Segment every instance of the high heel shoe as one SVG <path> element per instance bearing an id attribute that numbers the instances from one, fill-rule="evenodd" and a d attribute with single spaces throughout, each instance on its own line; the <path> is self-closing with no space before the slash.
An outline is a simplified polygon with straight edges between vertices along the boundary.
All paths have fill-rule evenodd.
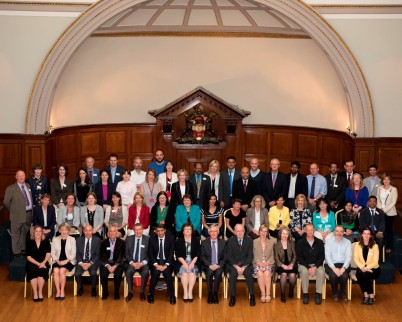
<path id="1" fill-rule="evenodd" d="M 369 303 L 369 298 L 367 297 L 363 297 L 362 304 L 364 305 L 368 305 Z"/>
<path id="2" fill-rule="evenodd" d="M 286 303 L 286 297 L 284 293 L 282 293 L 281 296 L 281 301 L 282 303 Z"/>
<path id="3" fill-rule="evenodd" d="M 268 294 L 265 298 L 265 302 L 268 303 L 272 302 L 271 301 L 271 296 L 269 295 Z"/>
<path id="4" fill-rule="evenodd" d="M 266 301 L 266 299 L 265 294 L 261 294 L 260 302 L 263 303 L 267 302 Z"/>

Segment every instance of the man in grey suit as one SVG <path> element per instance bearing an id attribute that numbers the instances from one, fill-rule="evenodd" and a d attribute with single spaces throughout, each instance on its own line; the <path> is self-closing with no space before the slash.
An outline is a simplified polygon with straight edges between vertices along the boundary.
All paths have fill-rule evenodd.
<path id="1" fill-rule="evenodd" d="M 218 239 L 219 231 L 218 226 L 211 226 L 209 229 L 210 238 L 209 238 L 201 242 L 201 252 L 200 259 L 203 271 L 205 272 L 207 284 L 208 292 L 208 304 L 219 304 L 218 293 L 219 287 L 222 279 L 222 275 L 226 259 L 225 248 L 225 240 L 221 239 Z"/>
<path id="2" fill-rule="evenodd" d="M 139 272 L 141 276 L 140 301 L 145 301 L 145 290 L 146 284 L 148 280 L 149 275 L 148 260 L 149 262 L 148 254 L 149 236 L 143 235 L 143 227 L 141 223 L 136 223 L 134 227 L 134 235 L 127 237 L 126 242 L 126 256 L 127 263 L 125 271 L 128 287 L 128 295 L 126 298 L 127 302 L 131 301 L 133 297 L 133 277 L 135 272 Z"/>
<path id="3" fill-rule="evenodd" d="M 97 275 L 97 271 L 99 266 L 100 258 L 100 248 L 101 240 L 96 236 L 92 234 L 93 229 L 91 225 L 87 224 L 89 225 L 85 225 L 83 229 L 84 235 L 79 237 L 76 242 L 76 257 L 77 263 L 75 271 L 75 278 L 77 283 L 78 289 L 78 296 L 82 296 L 83 292 L 82 279 L 82 275 L 84 271 L 88 271 L 90 275 L 92 288 L 92 298 L 97 296 L 96 290 L 96 286 L 98 281 Z"/>
<path id="4" fill-rule="evenodd" d="M 366 178 L 363 179 L 363 185 L 366 186 L 369 192 L 369 196 L 377 196 L 377 191 L 379 186 L 381 186 L 381 179 L 377 176 L 378 170 L 378 166 L 374 164 L 373 164 L 369 166 L 369 172 L 370 176 Z"/>
<path id="5" fill-rule="evenodd" d="M 9 186 L 6 189 L 3 203 L 10 213 L 11 227 L 12 249 L 15 257 L 20 257 L 25 254 L 26 246 L 26 236 L 29 231 L 32 221 L 32 198 L 30 186 L 25 183 L 26 176 L 24 171 L 18 170 L 16 173 L 16 183 Z"/>
<path id="6" fill-rule="evenodd" d="M 236 302 L 236 294 L 237 280 L 238 276 L 245 276 L 246 282 L 250 295 L 250 306 L 255 306 L 254 286 L 253 273 L 254 269 L 252 264 L 253 260 L 253 240 L 249 237 L 245 235 L 245 229 L 243 225 L 237 224 L 235 227 L 235 236 L 233 236 L 227 241 L 226 250 L 226 257 L 227 259 L 226 270 L 229 276 L 230 293 L 231 297 L 230 296 L 229 306 L 234 306 Z"/>
<path id="7" fill-rule="evenodd" d="M 99 169 L 95 168 L 94 167 L 95 160 L 94 159 L 92 156 L 88 156 L 85 160 L 86 164 L 86 168 L 87 174 L 90 180 L 94 187 L 99 181 L 100 179 L 100 173 Z"/>
<path id="8" fill-rule="evenodd" d="M 189 182 L 192 184 L 194 193 L 195 199 L 193 203 L 198 205 L 202 209 L 208 206 L 209 198 L 211 191 L 211 181 L 208 175 L 203 174 L 203 170 L 202 163 L 196 162 L 194 166 L 195 173 L 189 177 Z"/>
<path id="9" fill-rule="evenodd" d="M 223 170 L 220 172 L 219 189 L 219 194 L 220 207 L 227 209 L 232 207 L 233 199 L 232 190 L 233 186 L 233 182 L 237 179 L 241 178 L 240 170 L 235 169 L 236 163 L 236 158 L 230 155 L 227 159 L 227 170 Z"/>

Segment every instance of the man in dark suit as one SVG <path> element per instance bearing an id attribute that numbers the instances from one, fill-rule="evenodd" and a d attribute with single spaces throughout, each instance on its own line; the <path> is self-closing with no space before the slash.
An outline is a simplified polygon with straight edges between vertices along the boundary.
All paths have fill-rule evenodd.
<path id="1" fill-rule="evenodd" d="M 109 163 L 110 165 L 105 167 L 109 172 L 110 173 L 109 180 L 113 185 L 113 191 L 115 191 L 117 186 L 118 182 L 122 181 L 122 173 L 124 172 L 124 168 L 123 167 L 118 165 L 118 156 L 115 154 L 111 154 L 109 157 Z"/>
<path id="2" fill-rule="evenodd" d="M 148 261 L 149 263 L 148 253 L 149 237 L 143 234 L 143 228 L 142 224 L 138 223 L 134 225 L 134 235 L 128 236 L 126 239 L 126 259 L 127 263 L 125 271 L 128 285 L 128 296 L 125 298 L 128 303 L 133 297 L 133 277 L 135 272 L 137 272 L 141 275 L 141 279 L 140 300 L 145 302 L 145 290 L 146 284 L 148 280 L 149 274 Z"/>
<path id="3" fill-rule="evenodd" d="M 20 170 L 16 172 L 16 183 L 9 186 L 6 189 L 3 202 L 5 207 L 7 208 L 10 214 L 11 226 L 12 249 L 15 257 L 20 257 L 25 254 L 26 246 L 26 236 L 29 231 L 32 221 L 32 210 L 33 204 L 30 186 L 25 182 L 26 176 L 24 171 Z"/>
<path id="4" fill-rule="evenodd" d="M 251 238 L 245 235 L 245 229 L 243 225 L 237 224 L 235 227 L 235 236 L 233 236 L 227 241 L 226 250 L 226 260 L 227 258 L 226 270 L 229 276 L 230 293 L 231 297 L 230 296 L 229 306 L 234 306 L 236 302 L 236 294 L 237 280 L 238 276 L 245 276 L 246 282 L 250 295 L 250 306 L 255 306 L 253 271 L 254 271 L 252 263 L 253 259 L 253 242 Z"/>
<path id="5" fill-rule="evenodd" d="M 338 173 L 338 166 L 334 161 L 330 166 L 330 173 L 325 176 L 327 183 L 327 193 L 326 197 L 328 201 L 329 205 L 331 211 L 336 212 L 339 210 L 343 209 L 345 200 L 345 194 L 347 182 L 345 177 L 340 176 Z"/>
<path id="6" fill-rule="evenodd" d="M 201 163 L 197 162 L 194 166 L 195 173 L 189 177 L 189 182 L 192 184 L 195 197 L 193 203 L 198 205 L 202 209 L 208 206 L 209 196 L 211 192 L 211 185 L 210 176 L 203 174 L 203 168 Z"/>
<path id="7" fill-rule="evenodd" d="M 383 211 L 377 207 L 377 198 L 374 196 L 370 196 L 368 200 L 368 207 L 362 209 L 360 213 L 359 222 L 360 231 L 369 226 L 372 230 L 375 238 L 375 240 L 378 245 L 380 253 L 380 259 L 382 259 L 382 254 L 384 243 L 385 219 L 385 215 Z"/>
<path id="8" fill-rule="evenodd" d="M 156 235 L 151 237 L 150 237 L 148 254 L 149 258 L 149 265 L 151 273 L 151 277 L 149 289 L 148 300 L 150 304 L 154 304 L 154 294 L 155 288 L 161 273 L 163 276 L 167 285 L 167 290 L 170 300 L 170 304 L 176 304 L 176 298 L 174 295 L 174 288 L 172 275 L 174 262 L 174 255 L 175 239 L 172 234 L 167 234 L 164 225 L 158 225 L 156 228 Z"/>
<path id="9" fill-rule="evenodd" d="M 273 158 L 270 164 L 271 172 L 265 174 L 264 178 L 262 182 L 262 194 L 266 202 L 268 209 L 276 204 L 276 201 L 280 195 L 286 200 L 287 195 L 286 194 L 286 176 L 281 172 L 279 172 L 280 162 L 277 158 Z"/>
<path id="10" fill-rule="evenodd" d="M 102 300 L 106 300 L 108 297 L 108 277 L 110 273 L 113 273 L 114 285 L 114 299 L 119 301 L 120 297 L 119 293 L 123 272 L 124 272 L 125 252 L 125 242 L 121 239 L 117 237 L 117 229 L 114 225 L 109 228 L 108 234 L 109 238 L 102 241 L 100 247 L 100 278 L 103 290 L 102 295 Z"/>
<path id="11" fill-rule="evenodd" d="M 91 183 L 94 185 L 99 182 L 100 178 L 100 173 L 99 169 L 95 168 L 94 167 L 94 163 L 95 161 L 93 157 L 89 156 L 85 159 L 86 165 L 86 170 Z"/>
<path id="12" fill-rule="evenodd" d="M 235 169 L 236 163 L 236 158 L 230 155 L 227 159 L 227 170 L 223 170 L 220 172 L 219 187 L 219 199 L 221 207 L 227 209 L 233 206 L 233 194 L 232 190 L 233 186 L 233 181 L 241 177 L 239 169 Z"/>
<path id="13" fill-rule="evenodd" d="M 363 180 L 363 176 L 361 173 L 353 171 L 355 170 L 355 165 L 353 160 L 350 160 L 345 162 L 344 167 L 345 171 L 344 171 L 339 174 L 340 176 L 345 178 L 347 183 L 347 186 L 350 186 L 351 182 L 353 181 L 353 177 L 354 173 L 359 173 Z"/>
<path id="14" fill-rule="evenodd" d="M 286 198 L 286 202 L 285 204 L 290 210 L 296 208 L 294 200 L 297 195 L 302 194 L 307 198 L 308 190 L 308 183 L 306 177 L 299 172 L 301 167 L 300 163 L 297 161 L 291 161 L 290 173 L 286 175 L 286 189 L 287 193 Z"/>
<path id="15" fill-rule="evenodd" d="M 77 263 L 75 271 L 75 278 L 77 283 L 78 289 L 78 296 L 82 296 L 83 292 L 82 279 L 82 275 L 84 271 L 88 271 L 90 275 L 91 282 L 92 288 L 92 297 L 97 297 L 96 286 L 98 281 L 97 276 L 97 271 L 99 266 L 100 254 L 100 247 L 101 239 L 94 235 L 92 235 L 93 229 L 92 225 L 85 225 L 83 229 L 83 236 L 80 236 L 76 241 L 76 257 Z"/>
<path id="16" fill-rule="evenodd" d="M 233 182 L 233 199 L 241 199 L 241 205 L 242 209 L 246 212 L 249 207 L 251 207 L 251 202 L 253 198 L 257 193 L 257 185 L 250 177 L 250 171 L 248 167 L 243 167 L 241 170 L 241 178 L 237 179 Z"/>
<path id="17" fill-rule="evenodd" d="M 225 248 L 225 240 L 221 239 L 218 239 L 219 231 L 218 226 L 211 226 L 209 229 L 210 238 L 202 241 L 201 246 L 200 259 L 203 271 L 205 272 L 207 284 L 208 292 L 208 304 L 219 304 L 218 294 L 219 288 L 221 281 L 225 263 L 226 259 Z"/>
<path id="18" fill-rule="evenodd" d="M 256 158 L 252 158 L 250 161 L 250 177 L 257 185 L 257 193 L 258 195 L 262 195 L 262 183 L 265 173 L 259 167 L 259 160 Z"/>

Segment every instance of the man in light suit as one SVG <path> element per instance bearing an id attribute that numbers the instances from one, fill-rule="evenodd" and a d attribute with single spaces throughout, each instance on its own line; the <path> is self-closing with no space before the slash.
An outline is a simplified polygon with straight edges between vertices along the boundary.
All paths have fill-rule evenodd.
<path id="1" fill-rule="evenodd" d="M 219 199 L 221 207 L 227 209 L 233 206 L 233 193 L 232 191 L 233 187 L 233 182 L 241 177 L 240 171 L 237 169 L 235 169 L 236 163 L 236 158 L 230 155 L 227 159 L 227 170 L 223 170 L 220 172 L 219 189 Z"/>
<path id="2" fill-rule="evenodd" d="M 241 199 L 241 208 L 246 212 L 251 205 L 251 201 L 257 192 L 257 185 L 250 177 L 250 171 L 248 167 L 243 167 L 241 170 L 241 178 L 237 179 L 233 182 L 233 199 Z"/>
<path id="3" fill-rule="evenodd" d="M 226 270 L 229 276 L 230 293 L 231 297 L 230 296 L 229 306 L 234 306 L 236 302 L 236 296 L 237 280 L 238 276 L 243 276 L 245 277 L 250 296 L 250 306 L 255 306 L 254 285 L 253 275 L 254 269 L 252 264 L 253 258 L 253 240 L 249 237 L 245 235 L 245 229 L 243 225 L 237 224 L 235 227 L 235 236 L 233 236 L 227 241 L 226 248 L 226 260 L 227 258 Z"/>
<path id="4" fill-rule="evenodd" d="M 276 204 L 276 201 L 280 195 L 286 200 L 287 197 L 286 192 L 286 176 L 281 172 L 279 172 L 280 162 L 278 158 L 272 158 L 270 164 L 271 172 L 265 174 L 264 178 L 262 182 L 262 194 L 265 200 L 268 209 Z"/>
<path id="5" fill-rule="evenodd" d="M 328 201 L 331 212 L 332 210 L 335 214 L 339 210 L 343 209 L 345 200 L 345 192 L 347 187 L 347 183 L 346 178 L 339 175 L 338 172 L 338 167 L 337 163 L 333 162 L 330 166 L 330 173 L 327 175 L 325 177 L 327 184 L 327 193 L 326 197 Z"/>
<path id="6" fill-rule="evenodd" d="M 126 259 L 127 263 L 125 271 L 128 285 L 128 295 L 126 298 L 127 302 L 131 301 L 133 297 L 133 277 L 135 272 L 137 272 L 141 275 L 141 279 L 140 300 L 145 302 L 145 290 L 146 284 L 148 280 L 149 274 L 148 261 L 149 263 L 148 253 L 149 237 L 143 234 L 143 228 L 142 224 L 138 223 L 134 227 L 134 235 L 128 236 L 126 239 Z"/>
<path id="7" fill-rule="evenodd" d="M 221 239 L 218 239 L 219 231 L 218 226 L 211 226 L 209 229 L 210 238 L 202 241 L 201 246 L 200 258 L 202 269 L 205 273 L 206 277 L 208 292 L 208 304 L 219 304 L 218 293 L 220 284 L 222 279 L 222 275 L 226 259 L 225 248 L 225 240 Z M 215 247 L 215 251 L 213 251 L 213 247 Z"/>
<path id="8" fill-rule="evenodd" d="M 189 177 L 189 182 L 192 184 L 195 198 L 194 203 L 198 205 L 202 209 L 208 206 L 209 196 L 211 192 L 211 181 L 208 175 L 203 174 L 203 168 L 201 163 L 197 161 L 194 166 L 195 173 Z"/>
<path id="9" fill-rule="evenodd" d="M 109 163 L 110 165 L 105 167 L 105 169 L 109 171 L 110 175 L 109 178 L 109 182 L 113 184 L 113 191 L 115 191 L 117 186 L 118 182 L 122 181 L 122 173 L 124 172 L 124 168 L 122 166 L 118 165 L 118 156 L 115 154 L 111 154 L 109 157 Z"/>
<path id="10" fill-rule="evenodd" d="M 78 296 L 82 296 L 83 292 L 82 279 L 82 275 L 84 271 L 88 271 L 90 275 L 91 282 L 92 288 L 92 298 L 97 296 L 96 290 L 96 286 L 98 281 L 97 276 L 97 271 L 99 266 L 100 254 L 100 247 L 101 239 L 94 235 L 92 235 L 93 229 L 91 225 L 85 225 L 83 229 L 83 235 L 79 237 L 76 241 L 76 257 L 77 263 L 75 271 L 75 278 L 77 283 L 78 289 Z"/>
<path id="11" fill-rule="evenodd" d="M 8 210 L 10 214 L 11 226 L 12 249 L 15 257 L 20 257 L 25 254 L 26 246 L 26 236 L 29 231 L 32 221 L 32 206 L 33 206 L 31 190 L 29 185 L 25 183 L 26 176 L 24 171 L 18 170 L 16 173 L 16 182 L 6 188 L 4 199 L 3 201 L 4 205 Z"/>
<path id="12" fill-rule="evenodd" d="M 95 161 L 93 157 L 92 156 L 88 156 L 85 160 L 86 164 L 86 170 L 91 183 L 92 183 L 94 187 L 99 181 L 100 179 L 100 173 L 99 169 L 95 168 L 94 167 L 94 163 Z"/>
<path id="13" fill-rule="evenodd" d="M 366 186 L 369 192 L 369 196 L 377 196 L 377 191 L 379 186 L 381 186 L 381 179 L 377 176 L 378 170 L 378 166 L 374 164 L 373 164 L 369 166 L 369 171 L 368 169 L 370 176 L 368 177 L 363 179 L 363 185 Z"/>

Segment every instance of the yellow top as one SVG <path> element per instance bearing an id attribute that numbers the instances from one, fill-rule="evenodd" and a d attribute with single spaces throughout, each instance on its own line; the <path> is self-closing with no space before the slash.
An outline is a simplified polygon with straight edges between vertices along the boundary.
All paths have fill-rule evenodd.
<path id="1" fill-rule="evenodd" d="M 277 224 L 279 224 L 279 219 L 281 216 L 282 220 L 282 224 L 286 226 L 290 225 L 290 217 L 289 208 L 288 208 L 284 206 L 280 211 L 276 206 L 272 206 L 269 210 L 268 216 L 269 224 L 269 230 L 276 230 L 277 228 Z"/>
<path id="2" fill-rule="evenodd" d="M 363 249 L 357 241 L 355 244 L 354 242 L 354 260 L 357 267 L 361 269 L 365 266 L 369 267 L 370 269 L 379 267 L 379 249 L 377 244 L 373 244 L 375 245 L 370 249 L 369 250 L 367 258 L 367 261 L 364 260 L 363 253 Z"/>

